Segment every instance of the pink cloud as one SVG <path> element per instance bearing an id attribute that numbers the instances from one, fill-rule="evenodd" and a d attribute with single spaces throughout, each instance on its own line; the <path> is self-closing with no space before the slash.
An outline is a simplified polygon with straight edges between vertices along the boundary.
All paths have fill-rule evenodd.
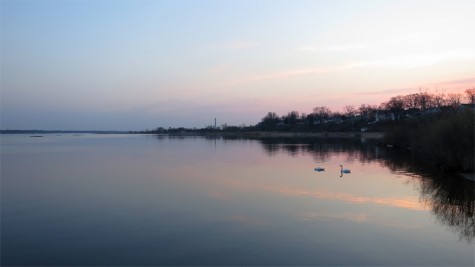
<path id="1" fill-rule="evenodd" d="M 318 67 L 314 68 L 300 69 L 285 71 L 266 74 L 260 75 L 255 75 L 244 78 L 233 82 L 233 84 L 239 84 L 251 82 L 256 81 L 267 80 L 287 78 L 291 77 L 312 74 L 321 74 L 339 70 L 342 70 L 348 68 L 345 66 L 343 67 Z"/>
<path id="2" fill-rule="evenodd" d="M 257 81 L 268 80 L 275 80 L 288 78 L 298 76 L 316 74 L 322 74 L 339 71 L 343 71 L 351 69 L 372 68 L 389 68 L 406 69 L 419 68 L 431 66 L 448 60 L 469 61 L 475 60 L 475 50 L 455 50 L 436 53 L 419 54 L 415 54 L 403 56 L 386 58 L 377 60 L 360 61 L 341 65 L 326 67 L 304 68 L 256 75 L 248 76 L 233 82 L 230 84 L 240 84 Z"/>
<path id="3" fill-rule="evenodd" d="M 471 78 L 462 79 L 447 81 L 437 82 L 429 84 L 427 85 L 429 86 L 436 87 L 440 87 L 453 89 L 462 88 L 462 89 L 475 88 L 475 77 L 471 77 Z"/>

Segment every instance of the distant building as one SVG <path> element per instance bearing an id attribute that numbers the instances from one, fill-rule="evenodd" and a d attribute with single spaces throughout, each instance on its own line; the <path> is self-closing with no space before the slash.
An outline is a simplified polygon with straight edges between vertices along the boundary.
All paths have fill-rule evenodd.
<path id="1" fill-rule="evenodd" d="M 394 121 L 396 118 L 395 114 L 392 111 L 388 110 L 378 110 L 376 113 L 375 119 L 376 123 L 378 121 L 386 121 L 390 120 Z"/>
<path id="2" fill-rule="evenodd" d="M 459 108 L 457 109 L 460 111 L 469 110 L 475 112 L 475 104 L 461 104 Z"/>
<path id="3" fill-rule="evenodd" d="M 404 111 L 404 115 L 407 117 L 412 117 L 421 115 L 421 112 L 419 108 L 409 108 Z"/>
<path id="4" fill-rule="evenodd" d="M 441 112 L 441 109 L 438 107 L 434 107 L 436 108 L 431 108 L 427 109 L 422 112 L 423 115 L 433 114 Z"/>
<path id="5" fill-rule="evenodd" d="M 334 118 L 329 118 L 329 119 L 324 122 L 326 123 L 332 123 L 339 124 L 343 123 L 343 119 L 340 117 L 332 117 Z"/>

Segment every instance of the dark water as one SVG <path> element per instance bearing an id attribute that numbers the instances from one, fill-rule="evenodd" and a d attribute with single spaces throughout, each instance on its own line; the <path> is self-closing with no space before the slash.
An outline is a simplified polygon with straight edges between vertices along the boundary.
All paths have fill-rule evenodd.
<path id="1" fill-rule="evenodd" d="M 474 265 L 474 183 L 457 177 L 444 177 L 426 172 L 424 168 L 412 159 L 359 140 L 310 139 L 306 140 L 234 140 L 194 138 L 175 138 L 134 135 L 46 135 L 40 138 L 32 138 L 27 135 L 1 135 L 1 265 L 129 265 L 396 265 L 441 266 Z M 341 174 L 339 164 L 351 170 L 351 174 Z M 325 172 L 314 172 L 316 166 L 325 167 Z"/>

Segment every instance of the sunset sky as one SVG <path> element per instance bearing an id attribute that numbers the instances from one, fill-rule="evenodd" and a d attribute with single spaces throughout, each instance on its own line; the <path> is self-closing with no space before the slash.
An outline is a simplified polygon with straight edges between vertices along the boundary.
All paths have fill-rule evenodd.
<path id="1" fill-rule="evenodd" d="M 202 1 L 79 1 L 1 1 L 1 129 L 122 130 L 139 130 L 158 127 L 204 127 L 215 123 L 232 125 L 255 124 L 269 111 L 282 115 L 292 110 L 309 113 L 317 106 L 325 106 L 340 112 L 345 105 L 378 104 L 397 94 L 417 93 L 420 88 L 441 92 L 461 92 L 475 85 L 475 1 L 395 0 L 354 1 L 228 0 Z"/>

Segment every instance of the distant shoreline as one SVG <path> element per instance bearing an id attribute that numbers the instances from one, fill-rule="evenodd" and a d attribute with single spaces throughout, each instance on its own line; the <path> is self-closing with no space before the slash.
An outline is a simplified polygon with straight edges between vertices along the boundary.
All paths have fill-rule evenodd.
<path id="1" fill-rule="evenodd" d="M 356 138 L 379 139 L 386 135 L 382 132 L 295 132 L 273 131 L 226 132 L 208 132 L 182 131 L 184 132 L 172 133 L 167 133 L 163 135 L 178 136 L 215 136 L 238 137 L 253 137 L 257 138 L 262 137 L 273 137 L 277 138 L 281 137 L 290 138 L 310 138 L 314 137 L 319 138 Z M 149 133 L 125 131 L 81 131 L 47 130 L 0 130 L 0 134 L 66 134 L 81 133 L 104 134 L 158 134 L 156 133 Z"/>
<path id="2" fill-rule="evenodd" d="M 358 138 L 375 139 L 379 139 L 384 137 L 384 132 L 276 132 L 256 131 L 251 132 L 206 132 L 197 134 L 195 133 L 189 133 L 185 132 L 183 133 L 167 134 L 173 136 L 193 135 L 206 136 L 215 136 L 238 137 L 254 137 L 256 138 L 269 137 L 280 138 L 278 137 L 291 138 L 310 138 L 314 137 L 319 138 Z"/>
<path id="3" fill-rule="evenodd" d="M 101 131 L 87 130 L 0 130 L 0 134 L 83 134 L 87 133 L 96 134 L 127 134 L 131 132 L 129 131 L 109 131 L 105 130 Z"/>

